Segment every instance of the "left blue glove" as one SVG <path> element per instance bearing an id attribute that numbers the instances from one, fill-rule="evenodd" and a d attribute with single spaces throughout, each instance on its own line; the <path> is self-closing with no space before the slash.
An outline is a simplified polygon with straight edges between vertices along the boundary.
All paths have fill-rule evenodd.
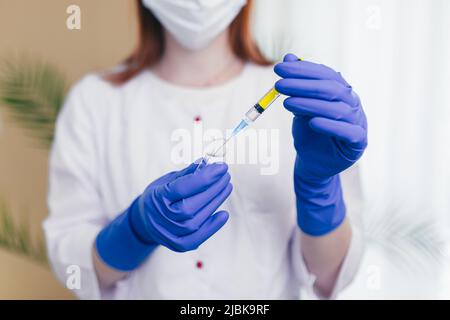
<path id="1" fill-rule="evenodd" d="M 137 268 L 152 252 L 159 244 L 175 252 L 184 252 L 194 250 L 211 237 L 227 222 L 229 215 L 224 211 L 215 212 L 228 197 L 232 190 L 231 179 L 227 165 L 217 163 L 204 166 L 197 170 L 198 164 L 194 163 L 182 170 L 169 173 L 152 182 L 145 190 L 128 208 L 101 231 L 96 238 L 96 248 L 99 256 L 105 264 L 117 270 L 124 271 L 131 271 Z"/>
<path id="2" fill-rule="evenodd" d="M 305 61 L 300 61 L 295 55 L 289 54 L 284 57 L 284 62 L 275 65 L 275 71 L 282 79 L 277 82 L 275 88 L 281 93 L 289 96 L 284 103 L 285 108 L 294 114 L 293 126 L 292 130 L 297 154 L 294 172 L 294 185 L 297 199 L 298 223 L 304 233 L 314 236 L 322 236 L 334 230 L 341 224 L 345 217 L 346 209 L 343 199 L 339 173 L 347 169 L 360 159 L 367 145 L 367 121 L 359 98 L 342 76 L 330 68 L 325 66 Z"/>

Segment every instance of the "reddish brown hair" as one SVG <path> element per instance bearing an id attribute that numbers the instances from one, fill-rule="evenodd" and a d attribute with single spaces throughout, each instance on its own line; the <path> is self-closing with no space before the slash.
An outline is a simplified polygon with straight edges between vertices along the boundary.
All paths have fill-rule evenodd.
<path id="1" fill-rule="evenodd" d="M 144 7 L 141 0 L 137 0 L 138 27 L 139 31 L 139 41 L 136 49 L 124 62 L 125 68 L 118 72 L 108 75 L 107 80 L 116 85 L 120 85 L 131 79 L 145 69 L 152 66 L 162 57 L 164 50 L 164 31 L 162 26 L 150 10 Z M 246 4 L 230 26 L 229 31 L 230 44 L 235 55 L 246 62 L 252 62 L 259 65 L 269 65 L 273 63 L 264 57 L 255 43 L 251 33 L 251 13 L 253 5 L 253 0 L 247 0 Z"/>

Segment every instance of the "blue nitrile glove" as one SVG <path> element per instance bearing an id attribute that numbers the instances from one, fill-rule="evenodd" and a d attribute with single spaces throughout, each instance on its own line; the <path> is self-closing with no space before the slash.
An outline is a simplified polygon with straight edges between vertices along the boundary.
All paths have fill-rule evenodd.
<path id="1" fill-rule="evenodd" d="M 96 241 L 96 248 L 101 259 L 112 268 L 122 271 L 130 271 L 136 268 L 147 258 L 157 245 L 162 245 L 176 252 L 182 252 L 194 250 L 220 229 L 228 221 L 228 213 L 224 211 L 215 212 L 231 193 L 232 189 L 227 165 L 218 163 L 207 165 L 196 170 L 198 165 L 194 163 L 182 171 L 172 172 L 158 179 L 149 185 L 142 195 L 137 198 L 126 211 L 114 220 L 98 234 Z"/>
<path id="2" fill-rule="evenodd" d="M 283 78 L 276 83 L 276 89 L 281 93 L 289 96 L 284 103 L 285 108 L 295 115 L 292 129 L 295 147 L 297 154 L 294 173 L 294 183 L 297 200 L 298 222 L 300 228 L 307 234 L 314 236 L 321 236 L 334 230 L 341 224 L 345 217 L 345 205 L 343 199 L 339 174 L 354 164 L 362 155 L 367 145 L 367 121 L 358 96 L 353 92 L 352 88 L 343 78 L 340 74 L 325 66 L 305 61 L 300 61 L 295 55 L 289 54 L 284 57 L 284 62 L 275 65 L 275 72 Z"/>

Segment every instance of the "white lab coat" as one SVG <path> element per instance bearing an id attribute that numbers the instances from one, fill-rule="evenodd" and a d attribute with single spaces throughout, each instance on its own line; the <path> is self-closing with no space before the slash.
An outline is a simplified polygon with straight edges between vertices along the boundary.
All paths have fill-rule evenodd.
<path id="1" fill-rule="evenodd" d="M 99 286 L 93 266 L 92 249 L 95 238 L 100 230 L 130 205 L 133 199 L 143 191 L 148 184 L 163 174 L 186 166 L 180 160 L 176 145 L 183 133 L 194 133 L 202 125 L 204 130 L 212 128 L 223 129 L 232 128 L 250 106 L 275 83 L 276 77 L 272 69 L 248 64 L 239 77 L 223 85 L 205 89 L 194 89 L 175 86 L 160 79 L 150 71 L 145 71 L 121 87 L 115 87 L 106 82 L 98 75 L 88 75 L 72 88 L 57 122 L 56 135 L 50 162 L 49 216 L 44 223 L 50 261 L 59 279 L 65 284 L 69 281 L 73 285 L 74 270 L 80 270 L 81 286 L 73 291 L 82 299 L 281 299 L 318 298 L 313 289 L 314 277 L 307 270 L 301 254 L 299 231 L 296 220 L 292 175 L 294 156 L 291 129 L 292 115 L 283 108 L 280 101 L 264 114 L 246 134 L 258 133 L 262 146 L 268 141 L 269 149 L 258 151 L 271 153 L 274 159 L 268 164 L 267 159 L 247 160 L 246 164 L 230 163 L 230 171 L 235 191 L 221 208 L 230 212 L 230 219 L 224 227 L 195 251 L 184 253 L 175 253 L 161 246 L 137 269 L 113 288 L 105 289 Z M 363 240 L 358 216 L 360 209 L 360 186 L 356 169 L 352 169 L 343 174 L 344 194 L 353 230 L 352 242 L 333 292 L 332 298 L 351 281 L 357 269 L 363 249 Z M 191 154 L 184 152 L 184 163 L 194 160 L 200 156 L 198 151 Z"/>

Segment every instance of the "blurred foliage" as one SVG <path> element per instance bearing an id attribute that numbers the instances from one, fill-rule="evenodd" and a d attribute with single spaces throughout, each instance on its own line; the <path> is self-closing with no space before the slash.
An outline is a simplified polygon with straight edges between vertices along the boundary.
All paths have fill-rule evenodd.
<path id="1" fill-rule="evenodd" d="M 42 147 L 48 148 L 53 140 L 56 119 L 64 100 L 67 89 L 65 78 L 55 66 L 41 60 L 22 56 L 3 60 L 0 66 L 0 105 L 6 107 L 20 126 L 24 128 L 30 136 L 38 140 Z M 43 240 L 33 241 L 28 224 L 24 223 L 17 223 L 10 212 L 6 209 L 4 205 L 0 204 L 0 247 L 12 252 L 22 255 L 42 264 L 47 264 L 47 260 Z"/>
<path id="2" fill-rule="evenodd" d="M 41 264 L 47 264 L 47 260 L 45 246 L 42 240 L 37 241 L 33 241 L 30 235 L 31 234 L 29 225 L 25 223 L 18 223 L 13 220 L 12 216 L 5 207 L 4 204 L 0 203 L 0 247 L 7 250 L 31 259 Z"/>
<path id="3" fill-rule="evenodd" d="M 0 66 L 0 99 L 1 105 L 7 107 L 19 124 L 23 127 L 34 137 L 38 139 L 44 147 L 49 147 L 53 139 L 54 127 L 55 121 L 64 100 L 67 89 L 65 77 L 61 74 L 57 68 L 46 62 L 26 57 L 5 59 Z"/>
<path id="4" fill-rule="evenodd" d="M 385 252 L 391 263 L 402 270 L 415 274 L 432 270 L 437 266 L 443 263 L 445 256 L 444 252 L 445 248 L 445 237 L 441 231 L 442 228 L 432 214 L 426 211 L 426 209 L 422 210 L 420 216 L 415 212 L 408 212 L 393 204 L 383 215 L 376 215 L 367 221 L 366 226 L 366 234 L 368 242 L 380 247 L 384 253 Z"/>

